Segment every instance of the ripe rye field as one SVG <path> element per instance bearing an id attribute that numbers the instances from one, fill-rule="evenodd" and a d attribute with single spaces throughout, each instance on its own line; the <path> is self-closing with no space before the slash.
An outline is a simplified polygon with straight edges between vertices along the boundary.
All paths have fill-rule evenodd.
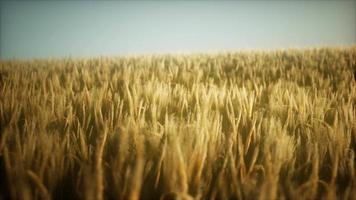
<path id="1" fill-rule="evenodd" d="M 0 199 L 213 199 L 356 199 L 356 193 L 356 84 L 353 73 L 356 62 L 356 46 L 341 48 L 330 48 L 260 52 L 236 52 L 216 54 L 160 55 L 112 58 L 17 61 L 1 61 L 0 67 Z"/>

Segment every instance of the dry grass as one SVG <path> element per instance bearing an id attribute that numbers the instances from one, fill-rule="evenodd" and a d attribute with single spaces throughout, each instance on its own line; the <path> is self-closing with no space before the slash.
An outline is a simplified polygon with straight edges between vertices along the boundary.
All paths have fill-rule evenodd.
<path id="1" fill-rule="evenodd" d="M 356 47 L 264 52 L 246 52 L 211 54 L 145 56 L 121 58 L 74 59 L 31 61 L 0 61 L 0 198 L 24 199 L 245 199 L 354 199 L 356 195 L 355 155 L 356 141 L 356 85 L 353 79 L 353 68 L 356 64 Z"/>

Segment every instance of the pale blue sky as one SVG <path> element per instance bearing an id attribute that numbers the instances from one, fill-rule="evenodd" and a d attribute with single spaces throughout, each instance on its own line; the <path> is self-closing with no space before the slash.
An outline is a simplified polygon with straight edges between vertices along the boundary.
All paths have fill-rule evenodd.
<path id="1" fill-rule="evenodd" d="M 38 58 L 70 56 L 74 57 L 118 55 L 140 53 L 193 52 L 204 52 L 224 50 L 255 49 L 265 49 L 335 45 L 349 45 L 356 44 L 356 1 L 299 1 L 295 0 L 279 1 L 201 1 L 119 1 L 88 1 L 1 1 L 0 59 L 21 58 Z"/>

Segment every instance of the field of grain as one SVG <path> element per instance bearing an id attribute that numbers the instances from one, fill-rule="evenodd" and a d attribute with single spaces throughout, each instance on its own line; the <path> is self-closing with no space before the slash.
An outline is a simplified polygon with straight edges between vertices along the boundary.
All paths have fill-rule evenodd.
<path id="1" fill-rule="evenodd" d="M 229 52 L 212 54 L 150 55 L 111 58 L 63 59 L 0 62 L 0 199 L 203 199 L 356 199 L 356 168 L 355 164 L 356 134 L 356 83 L 352 74 L 356 63 L 356 46 L 341 48 L 329 48 L 294 50 Z"/>

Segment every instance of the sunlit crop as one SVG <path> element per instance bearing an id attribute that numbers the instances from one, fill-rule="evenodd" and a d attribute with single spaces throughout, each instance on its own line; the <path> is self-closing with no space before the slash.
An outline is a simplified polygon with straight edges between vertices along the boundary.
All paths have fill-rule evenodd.
<path id="1" fill-rule="evenodd" d="M 24 199 L 210 199 L 351 199 L 356 197 L 355 153 L 356 149 L 356 83 L 353 76 L 356 64 L 356 47 L 262 52 L 237 52 L 214 54 L 151 55 L 111 58 L 41 60 L 0 62 L 0 198 Z"/>

